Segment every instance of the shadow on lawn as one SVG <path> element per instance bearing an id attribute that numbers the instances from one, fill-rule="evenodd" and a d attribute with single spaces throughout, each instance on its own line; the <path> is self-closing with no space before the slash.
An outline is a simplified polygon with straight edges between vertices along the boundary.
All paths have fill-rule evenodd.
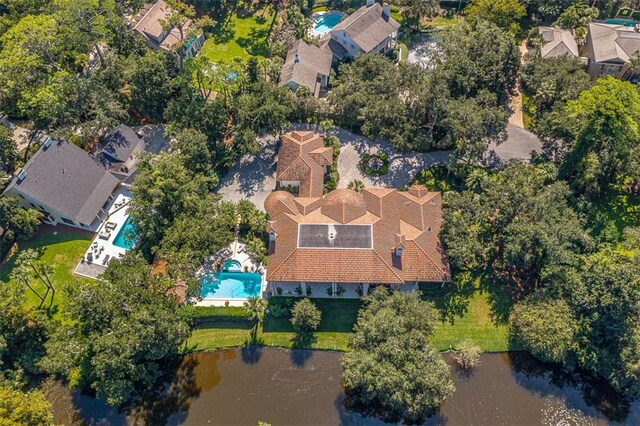
<path id="1" fill-rule="evenodd" d="M 271 30 L 270 28 L 252 28 L 247 37 L 238 38 L 236 41 L 238 45 L 242 47 L 252 56 L 265 56 L 268 54 L 267 43 L 267 39 Z"/>

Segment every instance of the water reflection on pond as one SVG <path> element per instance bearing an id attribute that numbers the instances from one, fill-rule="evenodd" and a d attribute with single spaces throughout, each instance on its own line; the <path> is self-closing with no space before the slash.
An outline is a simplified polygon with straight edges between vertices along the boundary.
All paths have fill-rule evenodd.
<path id="1" fill-rule="evenodd" d="M 289 351 L 270 348 L 249 348 L 196 354 L 184 358 L 168 387 L 146 395 L 141 404 L 127 410 L 126 414 L 120 413 L 89 397 L 73 394 L 58 384 L 50 383 L 47 394 L 54 405 L 54 422 L 61 424 L 226 424 L 242 424 L 255 425 L 261 420 L 275 425 L 292 424 L 303 425 L 336 424 L 375 425 L 384 423 L 344 410 L 342 403 L 344 396 L 340 387 L 340 353 L 317 351 Z M 524 353 L 482 355 L 482 364 L 470 375 L 453 368 L 456 391 L 453 397 L 442 406 L 438 415 L 427 420 L 428 425 L 451 424 L 489 424 L 493 425 L 536 424 L 556 425 L 609 424 L 615 420 L 627 424 L 640 424 L 640 408 L 638 404 L 626 405 L 601 386 L 536 362 Z"/>

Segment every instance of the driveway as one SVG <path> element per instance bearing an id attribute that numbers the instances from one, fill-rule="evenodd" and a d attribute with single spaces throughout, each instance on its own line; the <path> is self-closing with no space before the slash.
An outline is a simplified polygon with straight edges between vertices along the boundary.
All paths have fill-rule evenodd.
<path id="1" fill-rule="evenodd" d="M 267 137 L 260 140 L 261 150 L 256 156 L 247 155 L 243 156 L 235 166 L 231 168 L 227 174 L 221 180 L 217 192 L 225 200 L 233 202 L 237 202 L 243 199 L 248 199 L 261 210 L 264 210 L 264 200 L 276 187 L 275 173 L 276 171 L 276 164 L 277 144 L 275 138 L 271 137 Z"/>
<path id="2" fill-rule="evenodd" d="M 341 152 L 338 162 L 338 170 L 340 177 L 338 188 L 346 188 L 350 182 L 356 179 L 362 181 L 366 187 L 391 187 L 400 188 L 408 185 L 419 171 L 445 161 L 451 151 L 443 151 L 427 153 L 417 153 L 413 152 L 401 153 L 397 152 L 391 144 L 385 141 L 371 141 L 365 137 L 359 136 L 345 130 L 339 130 L 332 132 L 341 140 Z M 383 176 L 375 177 L 366 175 L 360 167 L 360 160 L 365 153 L 386 153 L 389 164 L 389 172 Z"/>
<path id="3" fill-rule="evenodd" d="M 443 163 L 452 151 L 442 151 L 426 153 L 398 153 L 390 143 L 383 141 L 373 141 L 345 130 L 338 129 L 330 132 L 341 140 L 341 152 L 338 162 L 338 169 L 340 176 L 338 187 L 345 188 L 354 179 L 360 180 L 368 187 L 391 187 L 400 188 L 408 185 L 417 173 L 438 163 Z M 224 200 L 235 202 L 245 199 L 252 201 L 260 210 L 264 210 L 264 200 L 276 187 L 275 177 L 278 145 L 275 137 L 267 137 L 260 140 L 261 150 L 256 156 L 246 155 L 221 179 L 217 192 Z M 498 146 L 490 145 L 485 161 L 488 166 L 497 167 L 512 159 L 529 160 L 533 151 L 541 151 L 541 143 L 533 133 L 508 124 L 508 139 Z M 364 174 L 359 165 L 362 154 L 385 152 L 389 161 L 389 173 L 379 177 L 371 177 Z M 300 124 L 292 127 L 296 130 L 316 130 L 313 126 Z"/>
<path id="4" fill-rule="evenodd" d="M 490 145 L 485 158 L 485 164 L 490 167 L 498 167 L 510 160 L 530 160 L 533 153 L 542 153 L 542 143 L 536 135 L 527 130 L 511 125 L 507 125 L 507 131 L 508 135 L 507 140 L 498 145 L 492 144 Z"/>

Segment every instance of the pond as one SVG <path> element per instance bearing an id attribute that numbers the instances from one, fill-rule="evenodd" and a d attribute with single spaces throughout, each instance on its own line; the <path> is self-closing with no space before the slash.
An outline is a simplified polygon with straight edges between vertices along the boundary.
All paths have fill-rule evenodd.
<path id="1" fill-rule="evenodd" d="M 337 424 L 366 425 L 382 425 L 380 421 L 345 410 L 342 403 L 340 354 L 335 352 L 297 350 L 291 351 L 269 348 L 250 348 L 192 354 L 184 358 L 167 388 L 145 396 L 143 404 L 129 409 L 125 415 L 89 397 L 75 394 L 53 381 L 47 385 L 47 394 L 54 406 L 54 423 L 59 424 L 144 424 L 198 425 L 207 424 L 243 424 L 256 425 L 260 420 L 276 425 L 298 424 L 303 425 Z M 559 425 L 604 425 L 618 421 L 624 424 L 640 424 L 640 404 L 630 406 L 614 397 L 607 389 L 573 374 L 568 374 L 539 363 L 525 353 L 483 354 L 481 364 L 471 375 L 453 369 L 456 388 L 454 396 L 442 406 L 439 413 L 427 421 L 427 425 L 489 424 L 494 425 L 532 424 Z"/>

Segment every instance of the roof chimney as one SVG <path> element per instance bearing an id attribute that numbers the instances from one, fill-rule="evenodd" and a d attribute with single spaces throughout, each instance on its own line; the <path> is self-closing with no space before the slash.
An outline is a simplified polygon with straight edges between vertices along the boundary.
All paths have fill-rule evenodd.
<path id="1" fill-rule="evenodd" d="M 383 3 L 382 6 L 382 12 L 383 16 L 388 17 L 386 18 L 390 17 L 390 5 L 387 3 Z"/>

